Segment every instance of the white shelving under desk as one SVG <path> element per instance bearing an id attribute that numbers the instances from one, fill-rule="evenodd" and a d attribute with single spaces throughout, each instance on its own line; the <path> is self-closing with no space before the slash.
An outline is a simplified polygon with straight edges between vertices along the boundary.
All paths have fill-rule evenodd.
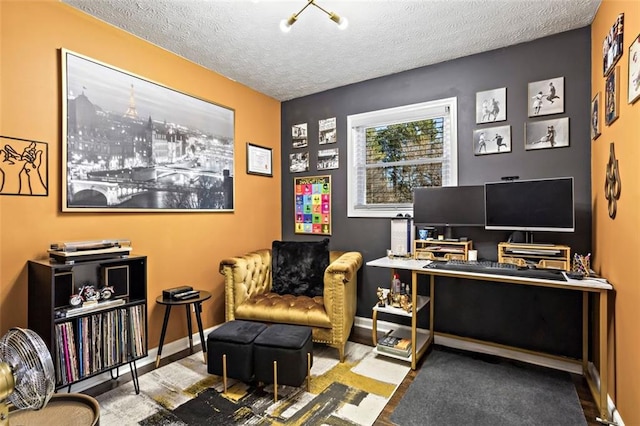
<path id="1" fill-rule="evenodd" d="M 420 329 L 416 329 L 417 333 L 417 337 L 416 342 L 412 342 L 412 346 L 415 343 L 416 353 L 420 354 L 428 343 L 430 334 L 429 330 Z M 379 351 L 375 346 L 372 351 L 378 355 L 385 356 L 407 362 L 412 362 L 412 352 L 409 353 L 408 356 L 404 356 L 382 351 Z M 391 332 L 390 331 L 390 335 L 399 337 L 404 338 L 411 339 L 411 330 L 398 329 Z M 419 354 L 416 358 L 420 358 Z"/>
<path id="2" fill-rule="evenodd" d="M 413 313 L 408 312 L 401 308 L 395 307 L 388 305 L 382 307 L 375 305 L 372 310 L 382 313 L 397 315 L 411 318 Z M 428 296 L 417 295 L 417 306 L 413 308 L 417 313 L 429 303 L 430 299 Z"/>

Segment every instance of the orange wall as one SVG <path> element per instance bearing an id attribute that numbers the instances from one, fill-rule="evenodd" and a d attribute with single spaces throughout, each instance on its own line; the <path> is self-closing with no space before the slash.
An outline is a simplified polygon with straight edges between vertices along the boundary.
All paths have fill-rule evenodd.
<path id="1" fill-rule="evenodd" d="M 595 269 L 610 280 L 615 289 L 614 312 L 611 327 L 609 377 L 613 378 L 609 391 L 626 425 L 640 425 L 640 288 L 638 276 L 638 250 L 640 246 L 640 237 L 638 213 L 640 209 L 640 168 L 638 164 L 640 157 L 640 100 L 633 105 L 627 104 L 629 46 L 640 32 L 640 1 L 615 1 L 603 0 L 592 26 L 592 97 L 598 92 L 604 97 L 605 79 L 602 75 L 602 42 L 620 12 L 624 14 L 623 55 L 617 64 L 620 68 L 620 117 L 609 126 L 604 126 L 604 116 L 600 115 L 602 134 L 592 144 L 592 193 L 593 201 Z M 609 158 L 609 146 L 612 141 L 615 145 L 615 154 L 619 162 L 622 190 L 617 205 L 617 214 L 614 220 L 610 219 L 607 210 L 607 201 L 604 196 L 605 168 Z"/>
<path id="2" fill-rule="evenodd" d="M 163 288 L 186 285 L 211 291 L 214 297 L 203 305 L 203 327 L 210 327 L 224 320 L 223 280 L 217 269 L 221 258 L 272 245 L 271 241 L 281 237 L 280 102 L 241 85 L 56 1 L 1 1 L 0 6 L 0 112 L 0 134 L 49 142 L 49 195 L 44 197 L 0 196 L 0 335 L 13 326 L 27 327 L 27 259 L 46 257 L 46 249 L 51 242 L 116 238 L 130 238 L 135 253 L 148 255 L 149 347 L 157 347 L 164 310 L 153 301 Z M 61 213 L 61 89 L 60 48 L 66 48 L 178 90 L 235 109 L 235 212 L 229 213 Z M 273 148 L 273 178 L 246 174 L 246 145 L 248 141 Z M 172 316 L 166 343 L 187 335 L 186 318 L 176 312 Z"/>

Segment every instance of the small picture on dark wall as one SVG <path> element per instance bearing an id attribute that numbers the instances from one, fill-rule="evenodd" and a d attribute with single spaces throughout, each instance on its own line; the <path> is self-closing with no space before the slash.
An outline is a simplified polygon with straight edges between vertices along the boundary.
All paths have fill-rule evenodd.
<path id="1" fill-rule="evenodd" d="M 609 126 L 618 118 L 619 114 L 619 67 L 615 66 L 614 71 L 607 76 L 605 87 L 605 124 Z"/>
<path id="2" fill-rule="evenodd" d="M 528 83 L 528 93 L 529 101 L 528 116 L 531 117 L 554 114 L 564 113 L 564 77 L 560 77 Z"/>
<path id="3" fill-rule="evenodd" d="M 525 123 L 525 150 L 565 147 L 569 146 L 569 117 Z"/>
<path id="4" fill-rule="evenodd" d="M 322 120 L 319 120 L 319 144 L 329 144 L 337 142 L 336 127 L 336 118 L 334 117 L 326 119 Z"/>
<path id="5" fill-rule="evenodd" d="M 639 34 L 631 44 L 629 48 L 628 71 L 628 103 L 633 103 L 639 99 L 640 99 L 640 36 Z"/>
<path id="6" fill-rule="evenodd" d="M 339 169 L 339 151 L 338 147 L 333 149 L 318 150 L 318 155 L 317 170 Z"/>
<path id="7" fill-rule="evenodd" d="M 305 172 L 309 170 L 309 155 L 308 150 L 304 152 L 299 152 L 293 153 L 289 155 L 290 159 L 290 165 L 289 169 L 291 173 Z"/>
<path id="8" fill-rule="evenodd" d="M 600 128 L 599 112 L 600 110 L 600 91 L 594 97 L 591 103 L 591 118 L 590 122 L 591 134 L 591 138 L 594 140 L 599 137 L 601 133 Z"/>
<path id="9" fill-rule="evenodd" d="M 511 152 L 511 137 L 510 126 L 506 126 L 494 127 L 475 130 L 473 134 L 474 152 L 475 155 L 493 154 Z"/>
<path id="10" fill-rule="evenodd" d="M 292 126 L 292 144 L 293 148 L 303 148 L 308 146 L 307 129 L 307 123 L 297 124 Z"/>
<path id="11" fill-rule="evenodd" d="M 609 31 L 603 42 L 603 75 L 606 76 L 612 71 L 614 66 L 622 55 L 623 47 L 623 28 L 624 14 L 620 13 L 617 18 L 616 21 Z"/>
<path id="12" fill-rule="evenodd" d="M 506 121 L 506 88 L 500 88 L 476 93 L 476 123 L 478 124 L 502 121 Z"/>

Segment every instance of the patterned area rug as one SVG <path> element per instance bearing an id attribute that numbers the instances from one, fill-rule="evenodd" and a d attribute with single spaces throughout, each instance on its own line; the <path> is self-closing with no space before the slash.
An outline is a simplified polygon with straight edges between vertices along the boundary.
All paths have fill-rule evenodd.
<path id="1" fill-rule="evenodd" d="M 299 388 L 278 386 L 278 402 L 273 403 L 273 385 L 260 386 L 229 380 L 227 394 L 223 394 L 222 378 L 207 373 L 202 354 L 198 353 L 140 376 L 141 395 L 136 395 L 131 381 L 98 397 L 101 410 L 100 424 L 104 426 L 147 425 L 319 425 L 372 425 L 410 369 L 408 364 L 385 357 L 375 355 L 369 346 L 347 342 L 345 364 L 338 363 L 336 350 L 322 345 L 314 345 L 314 358 L 310 391 L 306 392 L 306 387 Z"/>

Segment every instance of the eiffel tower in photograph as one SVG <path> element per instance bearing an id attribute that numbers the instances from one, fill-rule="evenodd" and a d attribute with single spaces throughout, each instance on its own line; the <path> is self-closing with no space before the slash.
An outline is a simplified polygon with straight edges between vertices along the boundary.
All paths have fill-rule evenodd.
<path id="1" fill-rule="evenodd" d="M 134 87 L 132 83 L 131 85 L 130 96 L 129 105 L 127 110 L 124 116 L 129 118 L 136 119 L 138 118 L 138 114 L 136 109 L 134 93 Z"/>

